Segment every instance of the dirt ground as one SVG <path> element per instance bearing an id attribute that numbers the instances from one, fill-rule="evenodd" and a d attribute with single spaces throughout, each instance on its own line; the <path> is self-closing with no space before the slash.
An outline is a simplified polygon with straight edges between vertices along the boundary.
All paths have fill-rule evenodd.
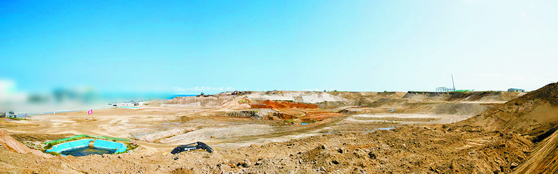
<path id="1" fill-rule="evenodd" d="M 116 108 L 95 111 L 91 117 L 85 112 L 80 112 L 34 116 L 22 121 L 0 120 L 0 129 L 7 131 L 9 135 L 31 149 L 43 150 L 45 141 L 58 139 L 78 134 L 101 135 L 137 140 L 140 147 L 129 153 L 114 155 L 94 155 L 82 157 L 62 156 L 45 157 L 17 152 L 6 143 L 0 143 L 0 173 L 184 173 L 411 173 L 509 173 L 515 171 L 549 171 L 545 167 L 533 168 L 523 166 L 526 160 L 533 164 L 541 161 L 553 166 L 552 158 L 545 157 L 556 152 L 555 148 L 547 148 L 558 141 L 553 135 L 557 121 L 556 98 L 545 96 L 557 94 L 558 85 L 552 84 L 537 91 L 524 95 L 509 93 L 475 93 L 464 95 L 451 94 L 393 93 L 310 93 L 300 92 L 250 93 L 244 96 L 219 95 L 215 97 L 176 99 L 135 109 Z M 176 146 L 201 140 L 214 148 L 216 152 L 194 151 L 172 155 L 168 153 Z M 288 101 L 274 101 L 269 99 L 284 99 Z M 535 158 L 531 154 L 540 154 Z M 516 114 L 512 118 L 509 113 Z"/>

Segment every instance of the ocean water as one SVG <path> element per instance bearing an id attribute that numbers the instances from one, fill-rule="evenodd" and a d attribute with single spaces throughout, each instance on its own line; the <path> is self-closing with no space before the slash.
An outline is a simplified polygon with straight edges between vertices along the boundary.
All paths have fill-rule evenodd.
<path id="1" fill-rule="evenodd" d="M 178 97 L 193 97 L 198 96 L 193 94 L 180 94 L 158 93 L 145 94 L 135 93 L 105 93 L 97 96 L 93 99 L 88 102 L 84 102 L 80 100 L 66 100 L 63 102 L 52 102 L 54 101 L 39 103 L 19 102 L 15 103 L 11 103 L 9 109 L 3 109 L 9 111 L 14 111 L 19 117 L 24 118 L 28 116 L 48 114 L 59 113 L 104 109 L 115 108 L 111 104 L 118 103 L 130 103 L 133 101 L 139 101 L 162 100 L 167 100 L 172 99 Z"/>
<path id="2" fill-rule="evenodd" d="M 170 97 L 165 99 L 172 99 L 178 97 L 195 97 L 198 95 L 194 95 L 188 94 L 190 95 L 173 95 Z"/>

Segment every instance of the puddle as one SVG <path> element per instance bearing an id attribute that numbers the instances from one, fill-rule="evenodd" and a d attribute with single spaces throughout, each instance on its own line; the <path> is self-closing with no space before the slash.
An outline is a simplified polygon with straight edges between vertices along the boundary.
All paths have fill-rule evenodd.
<path id="1" fill-rule="evenodd" d="M 171 123 L 163 123 L 163 125 L 169 125 L 173 124 L 174 125 L 178 125 L 182 123 L 180 122 L 173 122 Z"/>
<path id="2" fill-rule="evenodd" d="M 396 127 L 389 127 L 385 128 L 375 128 L 370 130 L 369 131 L 367 127 L 365 132 L 364 130 L 364 133 L 371 133 L 377 130 L 391 130 L 395 128 Z"/>
<path id="3" fill-rule="evenodd" d="M 307 119 L 302 119 L 301 125 L 306 125 L 311 124 L 317 122 L 315 120 Z"/>

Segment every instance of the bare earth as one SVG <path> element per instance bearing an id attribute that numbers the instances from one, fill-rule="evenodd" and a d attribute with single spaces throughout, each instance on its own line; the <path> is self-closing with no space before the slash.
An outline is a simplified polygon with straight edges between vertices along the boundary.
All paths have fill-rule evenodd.
<path id="1" fill-rule="evenodd" d="M 190 97 L 156 102 L 138 109 L 124 109 L 120 108 L 96 110 L 91 117 L 85 112 L 79 112 L 34 116 L 22 121 L 0 120 L 0 129 L 7 131 L 10 136 L 29 148 L 44 151 L 43 142 L 79 134 L 99 135 L 133 139 L 139 142 L 140 147 L 129 153 L 114 155 L 94 155 L 82 157 L 62 156 L 40 156 L 24 152 L 18 152 L 4 142 L 0 144 L 0 173 L 218 173 L 373 173 L 475 173 L 512 172 L 528 159 L 537 144 L 532 136 L 524 132 L 491 130 L 498 122 L 482 120 L 477 123 L 468 123 L 475 115 L 497 112 L 508 105 L 507 101 L 523 94 L 505 93 L 481 93 L 472 95 L 383 93 L 319 93 L 274 91 L 273 93 L 250 93 L 238 96 L 222 95 L 206 97 Z M 175 146 L 200 141 L 214 147 L 215 152 L 193 151 L 173 155 L 169 153 Z M 276 102 L 267 99 L 284 100 L 289 102 Z M 479 124 L 490 122 L 489 126 Z"/>

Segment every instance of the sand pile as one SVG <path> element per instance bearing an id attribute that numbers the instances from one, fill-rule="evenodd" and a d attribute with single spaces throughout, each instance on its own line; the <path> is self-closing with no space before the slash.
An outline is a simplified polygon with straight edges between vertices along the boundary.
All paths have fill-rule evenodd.
<path id="1" fill-rule="evenodd" d="M 470 119 L 460 124 L 466 124 L 479 125 L 484 126 L 486 130 L 512 132 L 521 134 L 528 138 L 537 144 L 528 159 L 514 172 L 519 173 L 554 173 L 558 172 L 558 165 L 556 162 L 558 159 L 558 132 L 555 132 L 558 128 L 558 83 L 553 83 L 508 102 L 503 106 Z"/>
<path id="2" fill-rule="evenodd" d="M 488 130 L 495 130 L 516 132 L 522 134 L 527 134 L 532 139 L 537 142 L 547 137 L 556 130 L 558 123 L 558 83 L 552 83 L 532 92 L 509 101 L 501 107 L 495 108 L 478 116 L 472 118 L 461 124 L 466 124 L 479 125 L 484 127 Z"/>
<path id="3" fill-rule="evenodd" d="M 518 169 L 513 172 L 515 173 L 558 173 L 558 163 L 557 165 L 558 157 L 558 132 L 555 131 L 553 134 L 538 144 L 532 154 Z"/>

